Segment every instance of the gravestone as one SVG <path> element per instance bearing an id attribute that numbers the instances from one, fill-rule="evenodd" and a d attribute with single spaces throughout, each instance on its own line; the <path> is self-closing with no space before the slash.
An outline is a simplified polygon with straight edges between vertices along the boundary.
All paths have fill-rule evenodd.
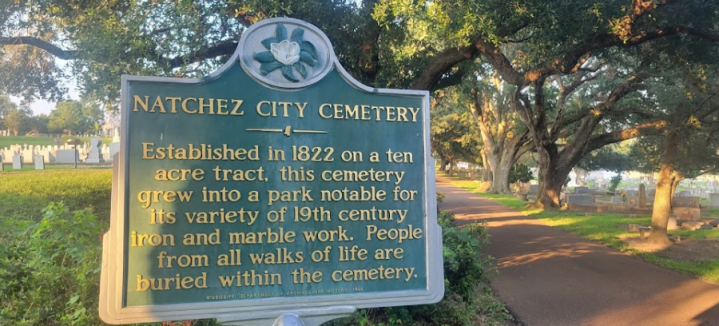
<path id="1" fill-rule="evenodd" d="M 104 161 L 101 151 L 100 153 L 100 148 L 101 140 L 97 138 L 92 138 L 90 141 L 90 145 L 91 147 L 89 152 L 84 162 L 87 163 L 94 163 L 92 164 L 100 163 L 104 163 Z"/>
<path id="2" fill-rule="evenodd" d="M 567 196 L 567 203 L 569 204 L 573 204 L 585 206 L 593 206 L 594 204 L 594 200 L 593 196 L 584 195 L 570 194 L 568 195 Z"/>
<path id="3" fill-rule="evenodd" d="M 711 193 L 710 196 L 710 206 L 719 207 L 719 193 Z"/>
<path id="4" fill-rule="evenodd" d="M 644 183 L 639 185 L 638 203 L 638 207 L 642 208 L 646 207 L 647 203 L 646 192 Z"/>
<path id="5" fill-rule="evenodd" d="M 4 170 L 3 156 L 0 152 L 0 172 L 3 172 Z"/>
<path id="6" fill-rule="evenodd" d="M 701 218 L 701 214 L 699 202 L 699 198 L 695 197 L 675 197 L 672 201 L 672 212 L 678 219 L 682 220 L 697 221 Z"/>
<path id="7" fill-rule="evenodd" d="M 610 203 L 613 204 L 624 204 L 624 201 L 622 197 L 620 196 L 612 196 L 610 200 Z"/>
<path id="8" fill-rule="evenodd" d="M 120 143 L 118 142 L 113 142 L 109 144 L 109 149 L 110 161 L 112 161 L 112 160 L 117 153 L 119 152 L 120 148 Z"/>
<path id="9" fill-rule="evenodd" d="M 532 184 L 530 186 L 528 194 L 531 195 L 537 195 L 538 193 L 538 185 Z"/>
<path id="10" fill-rule="evenodd" d="M 56 163 L 63 164 L 70 164 L 77 163 L 81 162 L 79 158 L 79 154 L 77 150 L 73 149 L 66 149 L 62 150 L 57 150 L 57 152 Z"/>
<path id="11" fill-rule="evenodd" d="M 691 197 L 691 192 L 689 191 L 681 191 L 675 194 L 675 198 L 678 197 Z"/>
<path id="12" fill-rule="evenodd" d="M 13 169 L 18 170 L 22 168 L 23 157 L 21 155 L 17 154 L 13 156 L 12 165 Z"/>
<path id="13" fill-rule="evenodd" d="M 574 193 L 577 194 L 584 194 L 589 193 L 591 192 L 589 188 L 587 187 L 582 186 L 578 187 L 575 187 L 574 189 Z"/>
<path id="14" fill-rule="evenodd" d="M 700 206 L 699 202 L 700 202 L 699 198 L 695 197 L 675 197 L 672 201 L 672 206 L 675 207 L 683 207 L 700 208 Z"/>
<path id="15" fill-rule="evenodd" d="M 41 155 L 35 155 L 34 158 L 34 162 L 35 170 L 44 170 L 45 168 L 44 157 Z"/>

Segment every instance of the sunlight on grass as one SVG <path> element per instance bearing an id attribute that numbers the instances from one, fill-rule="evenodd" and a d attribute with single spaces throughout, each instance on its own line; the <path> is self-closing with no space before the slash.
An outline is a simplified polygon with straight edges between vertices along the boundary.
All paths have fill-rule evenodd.
<path id="1" fill-rule="evenodd" d="M 719 284 L 719 259 L 710 261 L 703 261 L 687 262 L 675 260 L 652 253 L 644 252 L 631 248 L 622 239 L 637 237 L 636 233 L 629 232 L 621 227 L 630 224 L 649 225 L 651 221 L 651 216 L 641 216 L 633 218 L 623 214 L 591 213 L 560 211 L 546 211 L 542 209 L 531 208 L 527 207 L 527 202 L 518 200 L 512 195 L 503 195 L 477 192 L 478 184 L 473 181 L 456 178 L 448 178 L 452 184 L 475 193 L 505 206 L 521 212 L 528 216 L 540 219 L 549 225 L 553 226 L 591 240 L 596 241 L 631 255 L 638 256 L 648 262 L 689 275 L 696 276 L 710 283 Z M 719 239 L 719 230 L 701 230 L 695 231 L 678 230 L 668 232 L 672 235 L 679 235 L 683 239 Z"/>

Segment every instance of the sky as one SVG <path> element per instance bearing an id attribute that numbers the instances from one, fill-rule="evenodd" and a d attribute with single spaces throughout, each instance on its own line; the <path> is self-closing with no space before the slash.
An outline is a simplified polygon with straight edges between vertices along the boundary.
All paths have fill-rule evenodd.
<path id="1" fill-rule="evenodd" d="M 32 111 L 33 111 L 35 115 L 42 114 L 49 114 L 55 107 L 56 103 L 53 103 L 42 100 L 38 100 L 38 101 L 33 102 L 30 107 Z"/>

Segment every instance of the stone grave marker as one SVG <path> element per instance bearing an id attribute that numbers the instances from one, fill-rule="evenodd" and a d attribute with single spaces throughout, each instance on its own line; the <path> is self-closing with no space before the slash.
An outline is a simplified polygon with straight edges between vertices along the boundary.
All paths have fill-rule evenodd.
<path id="1" fill-rule="evenodd" d="M 538 193 L 538 185 L 532 184 L 529 189 L 528 194 L 531 195 L 537 195 Z"/>
<path id="2" fill-rule="evenodd" d="M 13 169 L 18 170 L 22 168 L 23 161 L 23 157 L 21 155 L 17 154 L 15 154 L 12 159 L 12 165 Z"/>
<path id="3" fill-rule="evenodd" d="M 63 164 L 67 164 L 80 163 L 79 152 L 75 149 L 64 149 L 62 150 L 57 150 L 57 152 L 56 163 Z"/>
<path id="4" fill-rule="evenodd" d="M 120 145 L 119 141 L 117 142 L 113 142 L 109 144 L 109 153 L 110 157 L 109 160 L 112 161 L 112 160 L 117 153 L 118 153 L 120 149 Z"/>
<path id="5" fill-rule="evenodd" d="M 672 202 L 672 212 L 679 220 L 697 221 L 701 218 L 701 214 L 699 202 L 699 197 L 675 197 Z"/>
<path id="6" fill-rule="evenodd" d="M 689 191 L 681 191 L 675 194 L 675 198 L 678 197 L 691 197 L 691 192 Z"/>
<path id="7" fill-rule="evenodd" d="M 45 168 L 44 157 L 41 155 L 35 155 L 34 158 L 34 164 L 35 170 L 44 170 Z"/>
<path id="8" fill-rule="evenodd" d="M 92 164 L 100 163 L 104 163 L 104 161 L 101 151 L 100 153 L 100 148 L 101 140 L 97 138 L 92 138 L 90 141 L 90 150 L 85 160 L 85 163 L 94 163 Z"/>
<path id="9" fill-rule="evenodd" d="M 584 194 L 589 193 L 592 191 L 587 187 L 581 186 L 579 187 L 575 187 L 574 189 L 574 193 L 577 194 Z"/>
<path id="10" fill-rule="evenodd" d="M 719 207 L 719 193 L 711 193 L 710 196 L 710 206 Z"/>
<path id="11" fill-rule="evenodd" d="M 644 184 L 640 184 L 639 186 L 638 203 L 638 207 L 642 208 L 646 207 L 647 203 L 647 200 L 645 186 Z"/>
<path id="12" fill-rule="evenodd" d="M 699 202 L 700 202 L 699 198 L 695 197 L 674 197 L 672 201 L 672 206 L 675 207 L 683 207 L 700 208 L 700 206 Z"/>
<path id="13" fill-rule="evenodd" d="M 594 200 L 593 196 L 583 195 L 572 194 L 568 194 L 567 197 L 567 203 L 569 204 L 573 204 L 585 206 L 593 206 L 594 204 Z"/>
<path id="14" fill-rule="evenodd" d="M 4 171 L 3 155 L 0 152 L 0 172 Z"/>
<path id="15" fill-rule="evenodd" d="M 624 204 L 623 198 L 620 196 L 612 196 L 610 200 L 610 203 L 613 204 Z"/>

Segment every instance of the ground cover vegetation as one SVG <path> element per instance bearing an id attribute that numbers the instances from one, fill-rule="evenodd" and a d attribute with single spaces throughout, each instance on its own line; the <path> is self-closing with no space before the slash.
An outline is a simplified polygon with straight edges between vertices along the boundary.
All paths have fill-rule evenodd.
<path id="1" fill-rule="evenodd" d="M 0 247 L 0 324 L 9 326 L 30 325 L 102 325 L 97 310 L 99 294 L 99 274 L 102 250 L 102 234 L 109 228 L 111 171 L 107 169 L 0 173 Z M 511 316 L 504 307 L 493 295 L 487 284 L 491 276 L 491 262 L 483 253 L 489 237 L 482 225 L 472 225 L 462 228 L 454 227 L 452 214 L 440 212 L 439 221 L 443 229 L 446 296 L 444 300 L 434 305 L 360 310 L 347 319 L 336 321 L 333 325 L 502 325 L 512 320 Z M 182 325 L 211 326 L 216 324 L 211 320 L 185 321 Z"/>
<path id="2" fill-rule="evenodd" d="M 591 213 L 551 210 L 528 206 L 525 201 L 517 200 L 514 196 L 501 194 L 493 194 L 477 191 L 477 185 L 474 181 L 455 177 L 448 177 L 453 184 L 467 190 L 472 191 L 482 196 L 519 211 L 529 216 L 541 219 L 548 224 L 591 240 L 596 241 L 629 254 L 637 256 L 651 263 L 677 271 L 684 274 L 698 277 L 710 283 L 719 284 L 719 258 L 716 254 L 716 248 L 710 248 L 706 245 L 698 245 L 698 250 L 708 252 L 707 256 L 683 252 L 684 256 L 675 254 L 670 251 L 651 252 L 638 249 L 630 244 L 631 239 L 637 239 L 637 233 L 628 231 L 625 226 L 632 224 L 649 225 L 652 220 L 651 216 L 646 215 L 633 218 L 626 214 Z M 691 244 L 693 241 L 708 240 L 713 247 L 719 238 L 719 230 L 699 230 L 695 231 L 679 230 L 673 230 L 668 233 L 674 237 L 679 236 L 683 240 L 674 246 L 681 246 L 682 242 Z M 708 213 L 714 217 L 719 218 L 719 210 L 713 210 Z"/>

